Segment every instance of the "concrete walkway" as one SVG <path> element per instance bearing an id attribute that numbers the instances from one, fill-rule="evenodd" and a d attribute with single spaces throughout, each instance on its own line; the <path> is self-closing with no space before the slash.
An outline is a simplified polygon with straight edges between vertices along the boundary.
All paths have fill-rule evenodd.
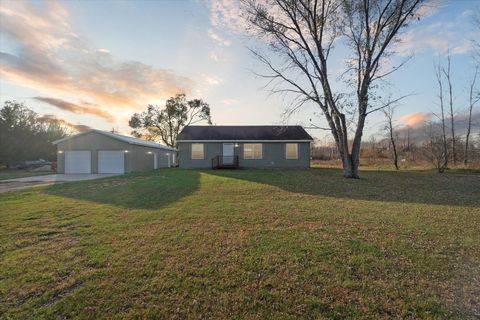
<path id="1" fill-rule="evenodd" d="M 113 176 L 118 175 L 118 174 L 55 174 L 50 174 L 52 175 L 37 176 L 17 178 L 16 179 L 0 180 L 0 193 L 9 192 L 23 189 L 34 186 L 45 185 L 56 183 L 75 181 L 90 180 Z"/>

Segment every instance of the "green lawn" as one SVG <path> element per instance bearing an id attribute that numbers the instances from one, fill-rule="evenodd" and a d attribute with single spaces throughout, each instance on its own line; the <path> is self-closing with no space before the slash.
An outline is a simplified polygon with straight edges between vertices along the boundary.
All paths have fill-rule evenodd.
<path id="1" fill-rule="evenodd" d="M 89 319 L 157 318 L 282 319 L 305 318 L 315 319 L 374 318 L 473 318 L 480 317 L 480 175 L 456 174 L 440 175 L 430 172 L 365 171 L 361 180 L 345 180 L 337 169 L 205 171 L 167 169 L 154 172 L 42 187 L 0 195 L 0 319 L 80 318 Z"/>

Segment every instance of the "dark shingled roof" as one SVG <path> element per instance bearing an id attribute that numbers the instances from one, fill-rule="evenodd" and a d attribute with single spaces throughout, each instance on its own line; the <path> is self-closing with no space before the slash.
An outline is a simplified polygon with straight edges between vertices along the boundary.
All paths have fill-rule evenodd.
<path id="1" fill-rule="evenodd" d="M 303 140 L 313 140 L 313 138 L 306 132 L 302 126 L 215 126 L 186 126 L 179 135 L 178 140 L 200 140 L 204 141 L 213 140 L 248 141 L 257 140 L 290 140 L 294 141 Z"/>

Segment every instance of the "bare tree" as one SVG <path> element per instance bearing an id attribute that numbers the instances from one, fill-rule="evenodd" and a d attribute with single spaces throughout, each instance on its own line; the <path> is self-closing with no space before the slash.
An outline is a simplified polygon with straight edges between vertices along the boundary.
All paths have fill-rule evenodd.
<path id="1" fill-rule="evenodd" d="M 385 117 L 385 130 L 387 131 L 392 149 L 392 156 L 394 165 L 397 171 L 398 169 L 399 171 L 398 160 L 398 155 L 397 151 L 395 138 L 394 133 L 394 122 L 393 117 L 394 119 L 395 106 L 390 105 L 382 110 L 383 113 Z"/>
<path id="2" fill-rule="evenodd" d="M 261 3 L 255 0 L 242 0 L 242 6 L 250 30 L 267 43 L 271 54 L 251 49 L 254 55 L 267 66 L 269 73 L 260 75 L 269 80 L 273 92 L 292 95 L 293 99 L 288 112 L 293 112 L 308 102 L 314 103 L 321 110 L 335 141 L 343 163 L 344 176 L 350 178 L 359 178 L 358 172 L 361 142 L 367 116 L 371 113 L 385 107 L 377 104 L 372 88 L 376 82 L 397 70 L 402 64 L 385 70 L 386 60 L 392 52 L 390 48 L 399 39 L 400 31 L 408 22 L 416 19 L 415 14 L 423 0 L 265 0 Z M 338 41 L 343 39 L 349 50 L 344 78 L 348 76 L 349 86 L 354 92 L 341 92 L 333 88 L 334 77 L 329 70 L 331 53 Z M 354 132 L 353 140 L 349 140 L 349 130 Z"/>
<path id="3" fill-rule="evenodd" d="M 475 70 L 474 76 L 469 88 L 469 113 L 467 125 L 467 129 L 465 141 L 464 158 L 464 163 L 465 167 L 468 163 L 469 140 L 471 132 L 472 120 L 472 115 L 474 106 L 480 101 L 480 93 L 476 92 L 475 91 L 476 81 L 478 73 L 478 66 Z"/>
<path id="4" fill-rule="evenodd" d="M 452 148 L 451 146 L 453 164 L 456 165 L 457 161 L 456 145 L 455 126 L 454 119 L 453 96 L 453 89 L 451 75 L 451 58 L 450 53 L 447 56 L 447 67 L 442 67 L 442 71 L 445 76 L 448 86 L 449 104 L 450 122 L 451 136 Z"/>
<path id="5" fill-rule="evenodd" d="M 444 163 L 440 166 L 437 166 L 439 173 L 442 173 L 448 166 L 448 145 L 446 133 L 445 113 L 444 108 L 443 85 L 442 68 L 439 62 L 435 67 L 439 93 L 438 94 L 440 110 L 440 117 L 441 125 L 443 149 L 443 157 L 436 157 L 436 160 L 443 159 Z M 434 144 L 437 149 L 438 139 L 435 135 L 435 140 L 430 134 L 430 142 L 432 149 Z"/>
<path id="6" fill-rule="evenodd" d="M 447 163 L 448 155 L 445 148 L 444 136 L 438 128 L 438 124 L 434 122 L 430 122 L 426 127 L 426 133 L 427 139 L 425 143 L 423 148 L 423 152 L 425 156 L 435 167 L 439 173 L 443 173 L 446 168 L 445 164 Z"/>

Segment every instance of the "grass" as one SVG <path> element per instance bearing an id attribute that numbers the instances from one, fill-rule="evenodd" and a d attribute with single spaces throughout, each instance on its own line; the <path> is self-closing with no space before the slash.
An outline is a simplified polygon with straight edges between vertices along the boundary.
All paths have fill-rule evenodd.
<path id="1" fill-rule="evenodd" d="M 329 319 L 384 318 L 477 318 L 480 312 L 480 176 L 472 174 L 455 174 L 441 175 L 425 172 L 365 171 L 361 180 L 345 180 L 337 169 L 205 171 L 170 169 L 147 173 L 126 175 L 99 180 L 61 184 L 0 195 L 0 319 L 49 318 L 111 319 L 166 318 Z"/>
<path id="2" fill-rule="evenodd" d="M 0 172 L 0 180 L 4 180 L 11 179 L 26 177 L 35 176 L 40 176 L 52 174 L 54 173 L 51 171 L 30 171 L 26 170 L 10 169 L 1 169 Z"/>

